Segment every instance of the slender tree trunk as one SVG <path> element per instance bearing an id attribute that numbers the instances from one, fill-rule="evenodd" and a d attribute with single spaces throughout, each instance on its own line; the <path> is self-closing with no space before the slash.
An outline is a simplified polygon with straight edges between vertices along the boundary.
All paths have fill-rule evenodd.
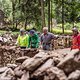
<path id="1" fill-rule="evenodd" d="M 15 15 L 14 11 L 15 9 L 15 5 L 13 1 L 12 2 L 12 15 L 13 23 L 12 21 L 13 28 L 13 30 L 15 25 L 14 24 Z"/>
<path id="2" fill-rule="evenodd" d="M 50 33 L 50 0 L 48 0 L 48 30 Z"/>
<path id="3" fill-rule="evenodd" d="M 42 20 L 42 28 L 46 26 L 45 22 L 45 18 L 44 7 L 44 0 L 41 0 L 41 8 Z"/>
<path id="4" fill-rule="evenodd" d="M 25 29 L 26 31 L 27 21 L 27 17 L 25 20 Z"/>
<path id="5" fill-rule="evenodd" d="M 62 0 L 62 31 L 64 35 L 64 0 Z"/>
<path id="6" fill-rule="evenodd" d="M 16 28 L 17 30 L 18 23 L 17 19 L 16 22 Z"/>
<path id="7" fill-rule="evenodd" d="M 51 1 L 51 33 L 52 31 L 52 0 Z"/>
<path id="8" fill-rule="evenodd" d="M 17 28 L 17 21 L 16 23 L 16 30 Z"/>

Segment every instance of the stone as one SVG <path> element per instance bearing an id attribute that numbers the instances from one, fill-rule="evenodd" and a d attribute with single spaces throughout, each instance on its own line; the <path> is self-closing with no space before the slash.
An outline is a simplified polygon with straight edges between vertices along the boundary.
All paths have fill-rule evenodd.
<path id="1" fill-rule="evenodd" d="M 22 63 L 27 59 L 30 57 L 26 56 L 22 56 L 24 57 L 20 57 L 16 59 L 17 64 L 18 63 Z"/>
<path id="2" fill-rule="evenodd" d="M 77 49 L 70 51 L 66 57 L 56 66 L 61 69 L 67 74 L 68 74 L 74 71 L 75 70 L 80 68 L 80 53 L 78 49 Z"/>
<path id="3" fill-rule="evenodd" d="M 79 80 L 80 78 L 80 70 L 77 70 L 73 72 L 68 76 L 68 80 Z"/>

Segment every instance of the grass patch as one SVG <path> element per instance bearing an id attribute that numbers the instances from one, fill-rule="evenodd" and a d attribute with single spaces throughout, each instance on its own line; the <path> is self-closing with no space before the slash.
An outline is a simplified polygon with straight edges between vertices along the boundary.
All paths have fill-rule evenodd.
<path id="1" fill-rule="evenodd" d="M 0 35 L 4 34 L 9 31 L 6 31 L 0 30 Z M 19 34 L 19 32 L 15 31 L 10 33 L 14 34 L 13 35 Z"/>
<path id="2" fill-rule="evenodd" d="M 63 34 L 61 29 L 54 29 L 53 28 L 52 33 L 57 34 Z M 65 30 L 64 33 L 66 35 L 71 35 L 72 33 L 72 31 L 70 30 Z"/>

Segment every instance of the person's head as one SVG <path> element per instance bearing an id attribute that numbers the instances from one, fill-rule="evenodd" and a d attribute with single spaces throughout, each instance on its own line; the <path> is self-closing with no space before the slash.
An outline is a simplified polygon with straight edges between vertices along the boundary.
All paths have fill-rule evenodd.
<path id="1" fill-rule="evenodd" d="M 20 35 L 24 35 L 25 34 L 25 30 L 24 29 L 20 29 Z"/>
<path id="2" fill-rule="evenodd" d="M 48 28 L 46 27 L 43 28 L 43 33 L 46 34 L 48 33 Z"/>
<path id="3" fill-rule="evenodd" d="M 77 35 L 79 33 L 77 28 L 75 27 L 72 29 L 73 35 Z"/>
<path id="4" fill-rule="evenodd" d="M 35 32 L 34 30 L 30 30 L 29 34 L 30 32 L 30 36 L 32 36 L 36 33 Z"/>
<path id="5" fill-rule="evenodd" d="M 28 31 L 25 31 L 25 34 L 28 34 Z"/>

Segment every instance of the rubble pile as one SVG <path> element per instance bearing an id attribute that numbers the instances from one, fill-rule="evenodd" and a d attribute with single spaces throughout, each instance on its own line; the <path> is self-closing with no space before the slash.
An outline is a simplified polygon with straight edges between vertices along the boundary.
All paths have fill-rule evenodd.
<path id="1" fill-rule="evenodd" d="M 0 43 L 1 47 L 3 45 L 13 45 L 14 46 L 16 42 L 16 40 L 18 36 L 18 34 L 14 35 L 10 33 L 12 32 L 7 32 L 4 34 L 0 35 Z"/>
<path id="2" fill-rule="evenodd" d="M 14 64 L 7 64 L 6 67 L 4 67 L 0 68 L 0 80 L 80 80 L 80 54 L 79 50 L 75 49 L 77 50 L 74 50 L 70 51 L 70 49 L 60 49 L 62 50 L 50 51 L 51 52 L 47 51 L 39 51 L 39 53 L 34 55 L 33 57 L 25 56 L 20 57 L 16 59 L 16 63 Z"/>
<path id="3" fill-rule="evenodd" d="M 15 60 L 23 55 L 26 56 L 32 57 L 39 52 L 37 49 L 21 49 L 15 46 L 4 46 L 0 47 L 0 65 L 4 66 L 8 63 L 15 63 Z"/>
<path id="4" fill-rule="evenodd" d="M 53 41 L 54 45 L 53 43 L 54 47 L 54 49 L 60 49 L 69 48 L 71 45 L 71 39 L 72 41 L 71 36 L 61 36 L 60 34 L 59 38 L 56 38 L 58 39 Z"/>
<path id="5" fill-rule="evenodd" d="M 59 35 L 61 36 L 57 35 L 59 36 L 56 40 L 52 40 L 51 45 L 52 43 L 51 47 L 52 45 L 51 49 L 58 49 L 69 48 L 71 45 L 71 36 L 63 36 Z M 15 34 L 15 35 L 10 32 L 6 32 L 6 33 L 1 35 L 0 38 L 0 44 L 1 46 L 6 45 L 10 46 L 8 45 L 10 45 L 14 46 L 16 42 L 16 40 L 18 36 L 18 34 Z"/>

